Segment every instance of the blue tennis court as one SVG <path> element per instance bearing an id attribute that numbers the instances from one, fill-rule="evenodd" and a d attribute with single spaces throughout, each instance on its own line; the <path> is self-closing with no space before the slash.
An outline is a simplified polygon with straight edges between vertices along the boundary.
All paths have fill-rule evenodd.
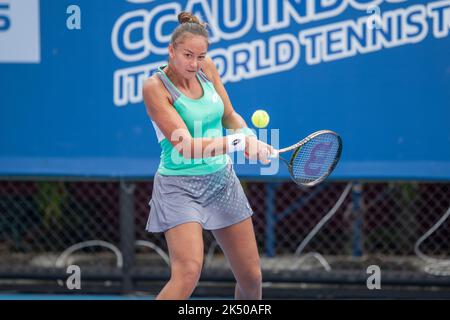
<path id="1" fill-rule="evenodd" d="M 73 300 L 97 300 L 101 301 L 112 300 L 120 300 L 124 301 L 129 300 L 156 300 L 154 295 L 143 296 L 137 295 L 88 295 L 90 294 L 82 295 L 77 295 L 55 294 L 0 294 L 0 300 L 6 301 L 7 300 L 12 300 L 16 301 L 19 300 L 23 301 L 46 300 L 58 300 L 62 301 Z M 203 298 L 195 297 L 191 297 L 190 300 L 228 300 L 233 298 L 231 297 L 226 298 L 220 297 L 209 297 Z"/>
<path id="2" fill-rule="evenodd" d="M 155 296 L 137 296 L 115 295 L 67 295 L 45 294 L 0 294 L 0 300 L 154 300 Z"/>

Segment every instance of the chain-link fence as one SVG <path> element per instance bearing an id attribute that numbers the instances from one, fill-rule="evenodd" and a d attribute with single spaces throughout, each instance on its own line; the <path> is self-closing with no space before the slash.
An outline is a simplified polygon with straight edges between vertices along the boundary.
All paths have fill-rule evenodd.
<path id="1" fill-rule="evenodd" d="M 264 280 L 270 283 L 366 283 L 368 266 L 377 265 L 382 270 L 384 283 L 411 285 L 423 284 L 450 286 L 450 264 L 447 260 L 450 252 L 450 221 L 448 209 L 450 205 L 450 183 L 400 182 L 339 182 L 325 183 L 313 188 L 303 189 L 290 182 L 268 182 L 242 180 L 242 184 L 254 211 L 253 221 L 261 255 Z M 61 279 L 67 277 L 66 268 L 73 263 L 81 267 L 84 279 L 106 283 L 119 282 L 122 290 L 133 290 L 138 281 L 165 281 L 169 276 L 169 261 L 163 234 L 149 234 L 145 230 L 153 181 L 81 181 L 69 180 L 35 181 L 7 180 L 0 182 L 0 280 L 4 284 L 11 280 L 16 280 L 7 288 L 12 288 L 22 279 Z M 202 280 L 221 282 L 233 280 L 226 261 L 211 234 L 204 232 L 205 258 Z"/>

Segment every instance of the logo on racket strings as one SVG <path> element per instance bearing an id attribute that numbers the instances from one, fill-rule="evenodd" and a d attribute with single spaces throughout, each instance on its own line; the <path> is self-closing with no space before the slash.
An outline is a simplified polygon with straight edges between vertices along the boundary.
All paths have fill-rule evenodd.
<path id="1" fill-rule="evenodd" d="M 322 167 L 326 160 L 331 148 L 334 143 L 317 143 L 312 149 L 309 157 L 305 165 L 305 171 L 306 175 L 313 176 L 317 176 L 322 171 Z"/>

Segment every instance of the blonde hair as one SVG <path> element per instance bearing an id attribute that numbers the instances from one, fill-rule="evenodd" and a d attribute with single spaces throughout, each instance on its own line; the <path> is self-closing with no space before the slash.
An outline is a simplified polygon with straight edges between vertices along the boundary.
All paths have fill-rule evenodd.
<path id="1" fill-rule="evenodd" d="M 189 12 L 181 12 L 178 16 L 178 20 L 180 24 L 173 32 L 171 38 L 171 44 L 175 46 L 175 45 L 179 43 L 183 37 L 185 33 L 190 33 L 196 35 L 203 36 L 206 40 L 209 47 L 208 37 L 207 24 L 200 21 L 197 17 L 193 15 Z"/>

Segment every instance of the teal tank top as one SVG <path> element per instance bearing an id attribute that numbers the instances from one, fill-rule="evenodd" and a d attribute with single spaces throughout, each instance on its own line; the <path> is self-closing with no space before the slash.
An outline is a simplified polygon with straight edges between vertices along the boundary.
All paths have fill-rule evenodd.
<path id="1" fill-rule="evenodd" d="M 201 70 L 197 74 L 197 78 L 201 85 L 204 93 L 200 99 L 191 99 L 178 90 L 162 69 L 166 66 L 158 67 L 157 75 L 163 83 L 173 99 L 173 106 L 184 121 L 190 133 L 193 138 L 214 138 L 223 136 L 222 118 L 224 111 L 224 105 L 222 100 L 216 91 L 213 84 Z M 153 122 L 162 151 L 158 171 L 162 175 L 201 175 L 213 173 L 225 167 L 231 160 L 227 154 L 203 158 L 186 159 L 175 149 L 170 141 L 166 139 L 154 122 Z"/>

